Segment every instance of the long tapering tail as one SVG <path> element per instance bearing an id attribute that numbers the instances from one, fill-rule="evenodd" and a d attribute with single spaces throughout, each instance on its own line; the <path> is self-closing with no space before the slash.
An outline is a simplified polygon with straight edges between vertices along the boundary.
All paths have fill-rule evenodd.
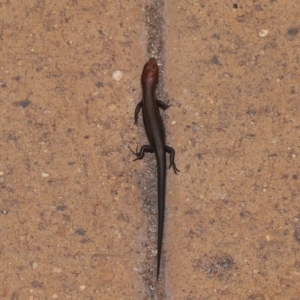
<path id="1" fill-rule="evenodd" d="M 157 255 L 157 281 L 159 277 L 161 259 L 162 251 L 163 236 L 164 222 L 165 209 L 165 205 L 166 179 L 166 153 L 164 152 L 165 153 L 161 153 L 161 155 L 157 155 L 157 183 L 158 205 L 158 234 Z"/>

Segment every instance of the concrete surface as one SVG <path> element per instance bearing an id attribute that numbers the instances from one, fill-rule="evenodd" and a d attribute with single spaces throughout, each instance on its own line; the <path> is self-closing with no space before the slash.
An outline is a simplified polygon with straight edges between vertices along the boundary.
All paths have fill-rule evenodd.
<path id="1" fill-rule="evenodd" d="M 139 200 L 139 189 L 135 184 L 135 174 L 131 167 L 132 157 L 126 145 L 137 135 L 132 120 L 132 110 L 140 93 L 140 64 L 146 56 L 142 41 L 144 35 L 142 5 L 133 1 L 126 4 L 102 1 L 1 1 L 1 128 L 2 132 L 1 145 L 1 252 L 0 299 L 139 299 L 143 298 L 142 280 L 137 270 L 143 262 L 142 245 L 137 237 L 143 236 L 144 226 Z"/>
<path id="2" fill-rule="evenodd" d="M 299 0 L 191 1 L 118 1 L 74 0 L 50 1 L 44 0 L 10 1 L 0 1 L 1 20 L 0 43 L 0 106 L 1 112 L 0 171 L 1 200 L 0 205 L 1 259 L 0 298 L 13 300 L 34 299 L 173 299 L 196 300 L 227 299 L 266 300 L 277 299 L 298 300 L 300 291 L 300 244 L 299 145 L 300 123 L 299 88 L 300 4 Z M 157 97 L 163 100 L 169 99 L 172 106 L 163 114 L 167 133 L 167 143 L 176 149 L 176 163 L 181 172 L 176 176 L 170 169 L 167 180 L 167 205 L 165 238 L 161 279 L 156 283 L 156 195 L 155 158 L 149 154 L 142 162 L 132 162 L 133 156 L 128 149 L 147 143 L 142 124 L 133 125 L 134 109 L 141 96 L 140 76 L 143 65 L 151 54 L 158 57 L 161 67 L 161 79 Z"/>

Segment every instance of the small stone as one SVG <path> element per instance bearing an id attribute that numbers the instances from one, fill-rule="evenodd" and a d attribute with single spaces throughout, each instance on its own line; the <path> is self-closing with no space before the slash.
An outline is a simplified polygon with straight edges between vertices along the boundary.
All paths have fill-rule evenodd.
<path id="1" fill-rule="evenodd" d="M 123 77 L 124 73 L 122 71 L 116 70 L 118 71 L 113 72 L 112 78 L 117 81 L 120 81 Z"/>
<path id="2" fill-rule="evenodd" d="M 42 175 L 43 178 L 49 177 L 50 174 L 48 173 L 43 172 Z"/>
<path id="3" fill-rule="evenodd" d="M 262 37 L 266 37 L 268 35 L 269 31 L 267 29 L 263 29 L 259 31 L 259 36 Z"/>

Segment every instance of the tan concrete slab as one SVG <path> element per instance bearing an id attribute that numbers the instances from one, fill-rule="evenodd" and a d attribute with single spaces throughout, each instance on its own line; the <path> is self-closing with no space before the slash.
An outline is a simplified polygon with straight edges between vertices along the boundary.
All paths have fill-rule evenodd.
<path id="1" fill-rule="evenodd" d="M 127 163 L 133 159 L 126 145 L 137 136 L 133 122 L 133 112 L 136 101 L 140 96 L 140 68 L 146 57 L 144 18 L 142 4 L 138 1 L 115 2 L 111 1 L 1 1 L 1 24 L 0 69 L 1 93 L 0 101 L 1 119 L 0 167 L 1 197 L 0 207 L 1 253 L 0 299 L 143 299 L 144 289 L 139 271 L 143 262 L 142 240 L 145 235 L 145 228 L 134 171 Z"/>
<path id="2" fill-rule="evenodd" d="M 299 5 L 298 1 L 169 1 L 164 4 L 157 1 L 28 1 L 6 1 L 1 3 L 0 60 L 1 113 L 0 170 L 1 197 L 0 202 L 1 258 L 0 299 L 222 299 L 298 299 L 300 270 L 299 171 Z M 141 146 L 147 142 L 142 124 L 133 126 L 133 112 L 141 96 L 140 73 L 148 55 L 158 56 L 162 72 L 158 95 L 163 100 L 169 99 L 172 106 L 164 115 L 168 144 L 176 149 L 176 163 L 181 171 L 177 177 L 170 169 L 167 179 L 167 207 L 164 252 L 160 280 L 156 284 L 156 191 L 155 158 L 149 154 L 143 162 L 134 162 L 127 146 Z"/>
<path id="3" fill-rule="evenodd" d="M 168 1 L 166 6 L 165 89 L 173 104 L 169 122 L 169 142 L 178 150 L 177 163 L 182 173 L 178 176 L 169 176 L 168 206 L 166 237 L 166 295 L 167 299 L 299 299 L 299 277 L 300 246 L 299 237 L 299 119 L 299 1 Z"/>

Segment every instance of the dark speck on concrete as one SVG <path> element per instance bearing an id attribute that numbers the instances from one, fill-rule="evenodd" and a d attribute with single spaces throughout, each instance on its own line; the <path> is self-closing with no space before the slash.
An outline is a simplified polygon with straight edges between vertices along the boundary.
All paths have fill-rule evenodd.
<path id="1" fill-rule="evenodd" d="M 78 229 L 74 232 L 78 235 L 84 236 L 85 234 L 85 230 L 81 229 Z"/>
<path id="2" fill-rule="evenodd" d="M 218 65 L 221 65 L 220 61 L 219 61 L 217 56 L 215 54 L 211 59 L 211 61 L 210 59 L 211 63 Z"/>
<path id="3" fill-rule="evenodd" d="M 203 259 L 197 260 L 194 263 L 194 270 L 201 269 L 205 272 L 208 277 L 212 277 L 216 275 L 219 275 L 233 268 L 235 263 L 233 259 L 230 255 L 226 254 L 218 253 L 217 254 L 212 256 L 208 255 L 204 255 Z"/>
<path id="4" fill-rule="evenodd" d="M 203 158 L 201 153 L 197 153 L 196 156 L 198 159 L 202 159 Z"/>
<path id="5" fill-rule="evenodd" d="M 299 31 L 298 28 L 289 28 L 287 33 L 289 34 L 287 35 L 292 35 L 293 36 L 297 35 Z"/>
<path id="6" fill-rule="evenodd" d="M 219 38 L 221 37 L 217 34 L 213 34 L 212 37 L 213 38 L 217 40 L 221 39 Z"/>
<path id="7" fill-rule="evenodd" d="M 252 109 L 249 108 L 246 113 L 250 116 L 253 117 L 256 113 L 256 111 Z"/>
<path id="8" fill-rule="evenodd" d="M 68 207 L 64 205 L 60 205 L 56 207 L 56 208 L 58 212 L 62 212 L 66 210 L 67 208 Z"/>
<path id="9" fill-rule="evenodd" d="M 224 257 L 219 259 L 217 263 L 217 265 L 224 269 L 228 269 L 232 268 L 232 267 L 234 263 L 233 258 L 230 256 L 226 256 Z"/>
<path id="10" fill-rule="evenodd" d="M 297 272 L 300 272 L 300 262 L 296 260 L 295 264 L 294 262 L 294 267 Z"/>
<path id="11" fill-rule="evenodd" d="M 83 238 L 81 241 L 81 243 L 86 244 L 86 243 L 90 243 L 93 241 L 89 238 Z"/>
<path id="12" fill-rule="evenodd" d="M 287 236 L 289 233 L 289 229 L 288 231 L 287 229 L 283 231 L 283 235 Z"/>
<path id="13" fill-rule="evenodd" d="M 103 83 L 99 81 L 96 83 L 96 85 L 98 88 L 103 87 Z"/>
<path id="14" fill-rule="evenodd" d="M 296 228 L 294 232 L 294 237 L 296 240 L 296 241 L 300 243 L 300 228 Z"/>
<path id="15" fill-rule="evenodd" d="M 31 284 L 32 287 L 35 288 L 41 288 L 42 286 L 39 282 L 35 281 L 32 281 Z"/>
<path id="16" fill-rule="evenodd" d="M 24 108 L 25 108 L 31 104 L 31 103 L 27 98 L 26 100 L 20 101 L 15 103 L 16 106 L 20 106 Z"/>

